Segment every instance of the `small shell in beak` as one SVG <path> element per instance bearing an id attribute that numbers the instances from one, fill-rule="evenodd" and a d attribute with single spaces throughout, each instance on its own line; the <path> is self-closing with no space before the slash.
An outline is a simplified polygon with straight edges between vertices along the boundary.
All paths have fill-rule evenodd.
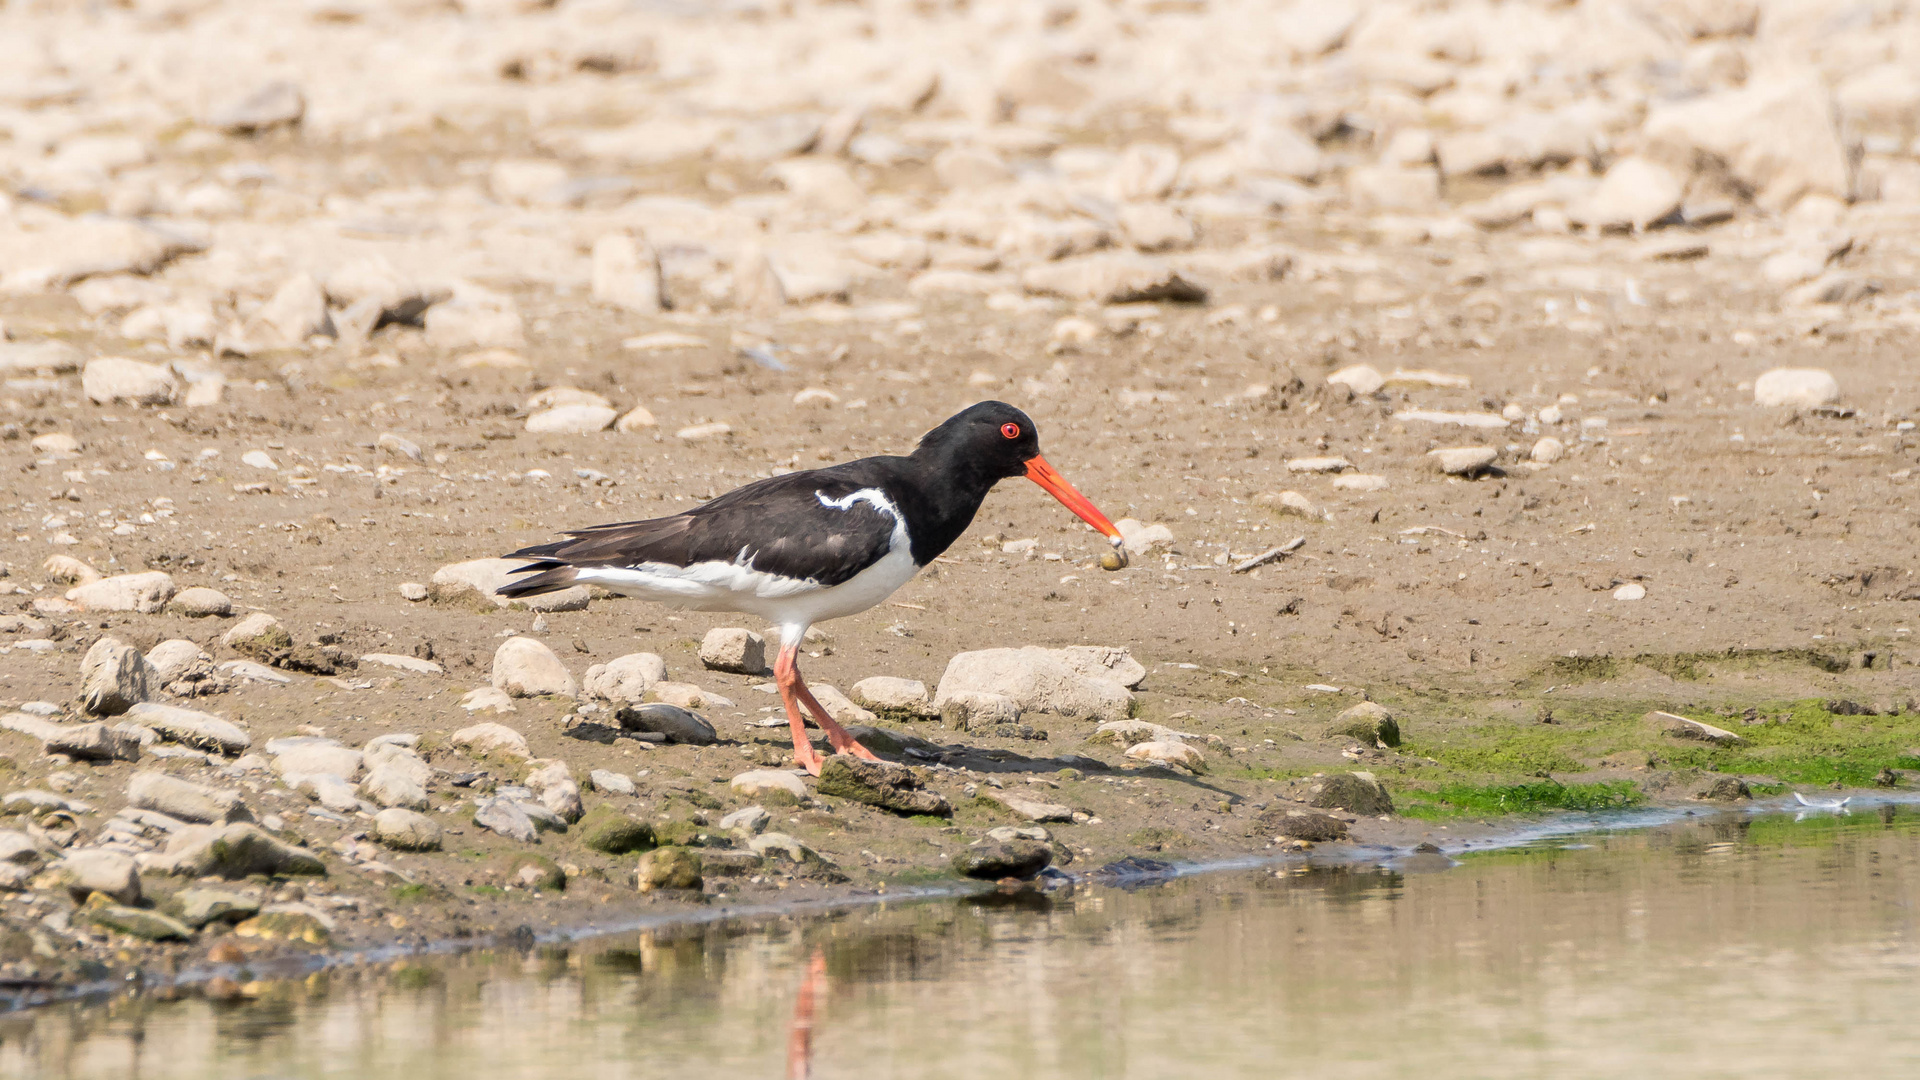
<path id="1" fill-rule="evenodd" d="M 1124 545 L 1116 543 L 1110 551 L 1102 554 L 1098 560 L 1103 570 L 1112 571 L 1117 571 L 1129 565 L 1129 555 Z"/>

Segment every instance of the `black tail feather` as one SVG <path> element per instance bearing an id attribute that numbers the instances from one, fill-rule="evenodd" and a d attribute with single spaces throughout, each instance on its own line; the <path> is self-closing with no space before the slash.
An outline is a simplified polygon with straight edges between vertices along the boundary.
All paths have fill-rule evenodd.
<path id="1" fill-rule="evenodd" d="M 502 597 L 514 598 L 544 594 L 568 588 L 576 584 L 576 569 L 570 565 L 549 559 L 536 561 L 511 572 L 516 573 L 533 573 L 531 577 L 524 578 L 498 588 L 495 594 Z M 514 557 L 527 557 L 523 552 L 516 552 Z"/>

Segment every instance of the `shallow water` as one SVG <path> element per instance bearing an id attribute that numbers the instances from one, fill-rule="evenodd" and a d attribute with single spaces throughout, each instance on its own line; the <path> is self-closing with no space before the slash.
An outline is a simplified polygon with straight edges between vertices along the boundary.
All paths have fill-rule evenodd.
<path id="1" fill-rule="evenodd" d="M 625 935 L 567 946 L 348 968 L 268 987 L 256 1003 L 221 1007 L 197 1000 L 77 1004 L 0 1018 L 0 1076 L 162 1080 L 227 1078 L 780 1077 L 810 1064 L 814 1077 L 1405 1077 L 1799 1077 L 1910 1072 L 1920 1053 L 1920 807 L 1887 805 L 1833 813 L 1708 816 L 1646 831 L 1545 839 L 1522 848 L 1390 866 L 1300 864 L 1189 877 L 1128 890 L 1093 886 L 1047 902 L 899 904 L 820 917 Z"/>

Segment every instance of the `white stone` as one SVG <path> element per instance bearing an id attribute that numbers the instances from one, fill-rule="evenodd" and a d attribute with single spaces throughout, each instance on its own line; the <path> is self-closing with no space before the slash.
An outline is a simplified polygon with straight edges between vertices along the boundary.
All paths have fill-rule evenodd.
<path id="1" fill-rule="evenodd" d="M 1358 492 L 1374 492 L 1386 490 L 1390 485 L 1385 477 L 1373 474 L 1351 473 L 1335 477 L 1331 485 L 1333 489 Z"/>
<path id="2" fill-rule="evenodd" d="M 469 691 L 460 701 L 460 707 L 469 712 L 474 712 L 484 710 L 499 713 L 513 712 L 518 711 L 509 694 L 491 686 L 486 686 Z"/>
<path id="3" fill-rule="evenodd" d="M 1121 209 L 1119 221 L 1128 241 L 1139 250 L 1151 252 L 1189 247 L 1195 242 L 1194 225 L 1173 208 L 1162 203 L 1135 203 Z"/>
<path id="4" fill-rule="evenodd" d="M 1197 749 L 1182 741 L 1151 741 L 1134 744 L 1126 752 L 1126 758 L 1183 767 L 1197 774 L 1204 774 L 1207 770 L 1205 755 Z"/>
<path id="5" fill-rule="evenodd" d="M 268 346 L 299 347 L 311 336 L 336 337 L 337 332 L 328 311 L 325 291 L 310 274 L 300 273 L 284 282 L 250 320 L 247 338 Z"/>
<path id="6" fill-rule="evenodd" d="M 1335 473 L 1354 468 L 1353 463 L 1344 457 L 1332 456 L 1291 459 L 1285 463 L 1288 471 L 1296 473 Z"/>
<path id="7" fill-rule="evenodd" d="M 634 781 L 626 775 L 602 769 L 595 769 L 590 772 L 589 779 L 594 789 L 603 793 L 633 796 L 637 790 Z"/>
<path id="8" fill-rule="evenodd" d="M 933 714 L 928 688 L 922 681 L 886 676 L 876 676 L 860 680 L 851 687 L 850 697 L 856 703 L 870 709 L 886 712 L 926 715 Z"/>
<path id="9" fill-rule="evenodd" d="M 202 586 L 195 586 L 180 591 L 172 597 L 169 608 L 173 612 L 193 618 L 208 617 L 224 617 L 232 614 L 232 599 L 218 590 Z"/>
<path id="10" fill-rule="evenodd" d="M 125 715 L 129 722 L 151 729 L 169 740 L 186 745 L 230 755 L 242 753 L 251 746 L 251 736 L 235 723 L 205 712 L 152 702 L 146 702 L 133 705 Z"/>
<path id="11" fill-rule="evenodd" d="M 618 417 L 617 411 L 609 407 L 587 404 L 573 404 L 560 406 L 530 415 L 524 425 L 529 433 L 590 434 L 605 430 L 613 425 Z"/>
<path id="12" fill-rule="evenodd" d="M 453 745 L 477 754 L 490 754 L 494 753 L 523 758 L 529 757 L 530 753 L 524 736 L 512 728 L 496 723 L 487 722 L 461 729 L 453 733 L 450 740 Z"/>
<path id="13" fill-rule="evenodd" d="M 275 773 L 284 777 L 296 777 L 311 774 L 327 774 L 337 776 L 350 783 L 359 777 L 364 766 L 364 752 L 342 745 L 336 740 L 318 737 L 296 739 L 270 739 L 266 749 L 275 755 L 270 765 Z"/>
<path id="14" fill-rule="evenodd" d="M 375 838 L 384 845 L 401 851 L 432 851 L 440 849 L 442 842 L 442 827 L 431 818 L 415 810 L 393 805 L 374 816 L 373 831 Z"/>
<path id="15" fill-rule="evenodd" d="M 138 867 L 133 857 L 123 852 L 105 848 L 84 848 L 68 851 L 57 867 L 62 883 L 76 903 L 83 903 L 90 894 L 98 892 L 121 904 L 137 904 L 143 896 Z"/>
<path id="16" fill-rule="evenodd" d="M 1381 389 L 1385 384 L 1385 377 L 1373 366 L 1365 364 L 1347 366 L 1326 377 L 1329 384 L 1348 386 L 1356 395 L 1370 395 Z"/>
<path id="17" fill-rule="evenodd" d="M 1651 106 L 1641 131 L 1646 153 L 1688 169 L 1702 155 L 1723 162 L 1732 176 L 1753 191 L 1756 204 L 1773 213 L 1784 211 L 1807 194 L 1820 194 L 1847 201 L 1853 197 L 1853 171 L 1831 94 L 1818 74 L 1808 70 L 1802 74 L 1751 80 L 1743 89 L 1713 93 Z"/>
<path id="18" fill-rule="evenodd" d="M 667 675 L 665 663 L 660 656 L 650 653 L 626 654 L 603 665 L 594 665 L 587 670 L 583 680 L 583 689 L 587 695 L 608 700 L 635 703 L 644 701 L 649 690 L 654 684 L 664 681 Z"/>
<path id="19" fill-rule="evenodd" d="M 418 674 L 440 674 L 445 672 L 443 666 L 433 661 L 403 654 L 370 653 L 358 657 L 361 663 L 372 664 Z"/>
<path id="20" fill-rule="evenodd" d="M 1123 518 L 1115 522 L 1116 529 L 1121 532 L 1126 549 L 1133 554 L 1146 554 L 1159 547 L 1170 547 L 1174 541 L 1174 535 L 1171 529 L 1163 523 L 1147 524 L 1131 518 Z"/>
<path id="21" fill-rule="evenodd" d="M 253 612 L 228 629 L 222 636 L 221 640 L 224 645 L 235 648 L 241 648 L 265 636 L 280 636 L 286 633 L 276 618 L 265 612 Z"/>
<path id="22" fill-rule="evenodd" d="M 64 597 L 84 611 L 106 611 L 152 613 L 161 610 L 175 594 L 175 585 L 171 576 L 159 570 L 119 575 L 81 585 L 67 591 Z"/>
<path id="23" fill-rule="evenodd" d="M 1636 601 L 1646 598 L 1647 590 L 1643 585 L 1636 583 L 1628 583 L 1617 588 L 1612 595 L 1616 601 Z"/>
<path id="24" fill-rule="evenodd" d="M 211 663 L 212 659 L 196 642 L 184 639 L 171 639 L 159 643 L 145 655 L 153 672 L 155 681 L 164 684 L 172 681 L 198 663 Z"/>
<path id="25" fill-rule="evenodd" d="M 730 782 L 731 789 L 735 792 L 751 798 L 759 797 L 770 791 L 786 792 L 797 799 L 807 798 L 807 788 L 798 775 L 788 771 L 778 770 L 752 770 L 734 776 Z"/>
<path id="26" fill-rule="evenodd" d="M 627 233 L 612 233 L 600 237 L 592 247 L 591 295 L 597 301 L 639 314 L 656 314 L 666 306 L 659 259 L 651 246 Z"/>
<path id="27" fill-rule="evenodd" d="M 165 367 L 120 357 L 98 357 L 87 362 L 82 377 L 83 390 L 88 398 L 98 404 L 124 402 L 137 405 L 164 404 L 172 401 L 177 389 L 176 379 Z"/>
<path id="28" fill-rule="evenodd" d="M 1022 712 L 1046 712 L 1074 718 L 1119 719 L 1128 716 L 1133 698 L 1128 686 L 1138 684 L 1145 671 L 1124 650 L 1083 647 L 1054 650 L 1032 647 L 1021 649 L 1004 648 L 962 653 L 952 658 L 940 682 L 933 706 L 939 708 L 956 695 L 967 693 L 1000 694 L 1014 701 Z"/>
<path id="29" fill-rule="evenodd" d="M 1629 156 L 1614 163 L 1588 198 L 1568 208 L 1573 221 L 1597 229 L 1625 228 L 1640 231 L 1678 210 L 1685 194 L 1685 179 L 1662 164 L 1643 157 Z"/>
<path id="30" fill-rule="evenodd" d="M 1472 475 L 1483 471 L 1495 461 L 1499 451 L 1491 446 L 1444 448 L 1430 451 L 1426 457 L 1439 472 L 1450 475 Z"/>
<path id="31" fill-rule="evenodd" d="M 1840 398 L 1840 386 L 1829 372 L 1819 369 L 1775 368 L 1757 378 L 1753 387 L 1755 404 L 1768 407 L 1787 407 L 1809 409 L 1831 404 Z"/>
<path id="32" fill-rule="evenodd" d="M 1566 446 L 1559 440 L 1549 435 L 1536 441 L 1530 452 L 1530 461 L 1541 464 L 1551 464 L 1557 462 L 1564 456 Z"/>
<path id="33" fill-rule="evenodd" d="M 529 637 L 517 636 L 508 639 L 499 646 L 493 660 L 491 681 L 494 686 L 517 698 L 545 695 L 575 696 L 578 690 L 575 681 L 552 649 L 542 642 Z"/>
<path id="34" fill-rule="evenodd" d="M 765 659 L 766 641 L 760 635 L 744 628 L 715 628 L 708 631 L 702 641 L 699 655 L 704 666 L 711 670 L 752 675 L 764 674 L 769 670 Z"/>
<path id="35" fill-rule="evenodd" d="M 127 789 L 129 806 L 153 810 L 184 821 L 204 823 L 246 821 L 253 819 L 238 790 L 216 788 L 156 772 L 141 771 L 133 774 Z"/>

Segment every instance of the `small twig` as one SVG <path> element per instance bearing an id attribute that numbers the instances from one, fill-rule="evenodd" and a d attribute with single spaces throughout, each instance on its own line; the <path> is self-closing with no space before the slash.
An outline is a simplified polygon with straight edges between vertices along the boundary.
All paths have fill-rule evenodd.
<path id="1" fill-rule="evenodd" d="M 1271 562 L 1275 562 L 1303 546 L 1306 538 L 1301 536 L 1245 560 L 1231 567 L 1231 573 L 1237 574 L 1244 573 Z"/>

